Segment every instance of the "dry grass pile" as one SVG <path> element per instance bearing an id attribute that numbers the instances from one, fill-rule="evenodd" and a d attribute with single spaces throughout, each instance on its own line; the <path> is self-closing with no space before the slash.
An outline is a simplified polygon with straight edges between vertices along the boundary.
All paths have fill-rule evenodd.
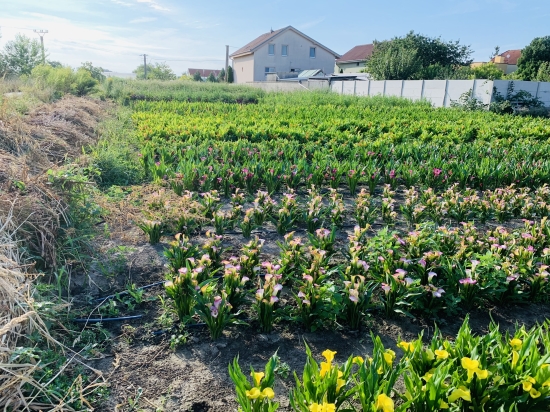
<path id="1" fill-rule="evenodd" d="M 66 221 L 66 205 L 61 196 L 52 189 L 45 174 L 48 169 L 55 169 L 67 159 L 80 155 L 83 146 L 94 143 L 96 139 L 95 129 L 105 112 L 104 104 L 90 99 L 67 97 L 55 103 L 39 106 L 25 115 L 12 110 L 14 103 L 6 98 L 0 102 L 0 196 L 0 411 L 25 410 L 73 411 L 71 404 L 81 404 L 82 408 L 93 409 L 85 397 L 98 387 L 105 384 L 103 376 L 97 371 L 85 386 L 81 375 L 75 377 L 72 387 L 64 394 L 57 394 L 47 388 L 60 374 L 71 372 L 75 362 L 80 363 L 79 355 L 64 347 L 50 335 L 46 326 L 33 306 L 31 278 L 27 275 L 29 268 L 20 252 L 22 244 L 34 254 L 40 255 L 47 265 L 55 266 L 56 260 L 55 240 L 61 224 Z M 39 378 L 41 368 L 48 367 L 38 359 L 20 356 L 19 347 L 27 344 L 26 337 L 32 334 L 42 336 L 42 341 L 59 353 L 69 354 L 67 360 L 57 374 L 46 381 Z"/>
<path id="2" fill-rule="evenodd" d="M 61 198 L 50 186 L 44 172 L 50 169 L 55 169 L 69 158 L 77 158 L 81 153 L 84 146 L 92 144 L 97 140 L 95 131 L 106 110 L 106 103 L 90 99 L 68 96 L 54 103 L 41 105 L 25 116 L 10 110 L 8 100 L 4 100 L 0 106 L 0 162 L 3 166 L 0 170 L 0 220 L 10 212 L 15 225 L 19 228 L 18 236 L 34 254 L 39 255 L 48 266 L 56 265 L 55 241 L 60 225 L 66 221 L 66 206 Z"/>
<path id="3" fill-rule="evenodd" d="M 47 365 L 31 356 L 23 360 L 19 351 L 21 346 L 26 344 L 26 338 L 32 334 L 39 335 L 48 347 L 61 353 L 68 353 L 66 349 L 50 335 L 46 326 L 33 306 L 32 291 L 32 284 L 30 276 L 19 270 L 12 270 L 7 267 L 20 267 L 20 256 L 15 239 L 17 227 L 13 225 L 13 216 L 10 212 L 0 223 L 0 410 L 8 411 L 13 410 L 34 411 L 39 410 L 62 411 L 74 411 L 69 405 L 76 401 L 93 409 L 86 399 L 87 395 L 99 385 L 104 385 L 105 381 L 101 373 L 94 371 L 96 377 L 84 387 L 81 374 L 74 379 L 72 390 L 60 396 L 47 388 L 58 375 L 71 369 L 73 363 L 78 361 L 76 353 L 69 357 L 56 376 L 47 380 L 38 380 L 36 372 Z"/>

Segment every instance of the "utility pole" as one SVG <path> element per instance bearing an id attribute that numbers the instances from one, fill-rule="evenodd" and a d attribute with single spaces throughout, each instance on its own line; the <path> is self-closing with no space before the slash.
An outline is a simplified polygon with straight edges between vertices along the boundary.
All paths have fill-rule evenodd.
<path id="1" fill-rule="evenodd" d="M 142 55 L 144 59 L 144 79 L 147 79 L 147 64 L 146 59 L 147 55 L 145 54 Z"/>
<path id="2" fill-rule="evenodd" d="M 36 30 L 35 28 L 34 32 L 38 34 L 40 36 L 41 42 L 42 60 L 42 64 L 46 65 L 45 58 L 45 54 L 44 45 L 43 36 L 48 33 L 48 30 Z"/>
<path id="3" fill-rule="evenodd" d="M 225 81 L 227 84 L 228 80 L 228 74 L 229 56 L 229 45 L 226 45 L 226 51 L 225 68 Z"/>

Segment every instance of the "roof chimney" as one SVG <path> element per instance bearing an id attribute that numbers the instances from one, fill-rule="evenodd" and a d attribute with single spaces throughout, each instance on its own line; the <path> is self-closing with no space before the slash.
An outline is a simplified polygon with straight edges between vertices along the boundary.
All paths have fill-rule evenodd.
<path id="1" fill-rule="evenodd" d="M 271 31 L 269 32 L 273 33 L 273 30 L 271 26 Z"/>

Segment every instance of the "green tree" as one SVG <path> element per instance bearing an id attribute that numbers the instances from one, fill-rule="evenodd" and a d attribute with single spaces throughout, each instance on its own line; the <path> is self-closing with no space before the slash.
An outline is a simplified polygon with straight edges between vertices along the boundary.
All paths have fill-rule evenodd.
<path id="1" fill-rule="evenodd" d="M 550 82 L 550 62 L 545 62 L 541 64 L 537 73 L 537 77 L 536 80 L 542 82 Z"/>
<path id="2" fill-rule="evenodd" d="M 42 61 L 41 48 L 40 41 L 33 39 L 21 34 L 17 34 L 14 40 L 7 42 L 2 53 L 2 60 L 4 61 L 5 71 L 9 74 L 18 75 L 29 75 L 34 67 L 40 65 Z"/>
<path id="3" fill-rule="evenodd" d="M 225 82 L 225 77 L 226 71 L 225 73 L 225 68 L 222 68 L 218 76 L 218 82 Z"/>
<path id="4" fill-rule="evenodd" d="M 532 40 L 532 42 L 522 50 L 522 54 L 518 61 L 518 65 L 517 76 L 524 80 L 533 81 L 537 78 L 539 69 L 543 63 L 550 62 L 550 36 L 543 37 L 538 37 Z"/>
<path id="5" fill-rule="evenodd" d="M 175 80 L 177 77 L 170 67 L 167 63 L 163 62 L 164 63 L 155 63 L 147 65 L 147 79 L 166 80 Z M 144 65 L 140 65 L 132 72 L 136 74 L 136 79 L 145 79 L 145 74 Z"/>
<path id="6" fill-rule="evenodd" d="M 390 40 L 380 42 L 375 41 L 373 54 L 366 64 L 366 71 L 378 79 L 423 79 L 446 78 L 462 78 L 467 74 L 460 68 L 468 66 L 472 61 L 470 57 L 472 53 L 470 46 L 462 45 L 457 41 L 443 41 L 440 37 L 432 38 L 411 31 L 404 37 L 396 37 Z"/>
<path id="7" fill-rule="evenodd" d="M 474 79 L 479 79 L 498 80 L 504 78 L 504 73 L 493 63 L 486 63 L 472 69 Z"/>
<path id="8" fill-rule="evenodd" d="M 210 72 L 209 76 L 207 77 L 207 81 L 210 82 L 217 82 L 217 80 L 213 72 Z"/>
<path id="9" fill-rule="evenodd" d="M 201 74 L 200 71 L 197 70 L 193 75 L 193 80 L 196 81 L 201 82 L 202 80 Z"/>
<path id="10" fill-rule="evenodd" d="M 82 69 L 87 71 L 90 73 L 91 77 L 99 81 L 100 82 L 104 81 L 106 77 L 103 75 L 104 69 L 100 67 L 97 67 L 93 66 L 92 62 L 86 62 L 82 63 L 79 69 Z"/>
<path id="11" fill-rule="evenodd" d="M 234 81 L 234 74 L 233 70 L 231 66 L 229 66 L 228 69 L 228 73 L 227 77 L 228 79 L 228 83 L 233 83 Z"/>
<path id="12" fill-rule="evenodd" d="M 367 62 L 367 72 L 376 80 L 388 80 L 409 79 L 420 69 L 420 64 L 417 58 L 417 50 L 408 48 L 397 42 L 387 41 L 389 42 L 376 43 L 372 57 Z"/>

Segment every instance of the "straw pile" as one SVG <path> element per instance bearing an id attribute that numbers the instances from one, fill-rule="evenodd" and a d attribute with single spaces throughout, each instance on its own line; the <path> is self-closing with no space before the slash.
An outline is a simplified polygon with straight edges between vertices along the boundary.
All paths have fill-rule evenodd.
<path id="1" fill-rule="evenodd" d="M 56 394 L 46 388 L 61 374 L 69 372 L 75 362 L 82 364 L 78 355 L 58 342 L 51 336 L 33 304 L 32 291 L 32 265 L 25 261 L 20 252 L 20 242 L 37 254 L 49 265 L 55 265 L 55 239 L 60 225 L 66 218 L 64 214 L 66 206 L 59 195 L 54 192 L 48 184 L 44 172 L 59 165 L 68 157 L 75 157 L 79 155 L 83 146 L 94 142 L 96 138 L 94 130 L 103 112 L 101 103 L 86 99 L 69 97 L 50 105 L 45 105 L 26 116 L 16 116 L 0 109 L 0 212 L 0 411 L 35 411 L 39 410 L 60 411 L 74 411 L 69 405 L 78 402 L 89 411 L 93 409 L 86 399 L 87 394 L 106 382 L 100 372 L 91 370 L 92 377 L 85 386 L 81 375 L 75 377 L 71 390 L 66 394 Z M 37 371 L 44 366 L 40 360 L 20 357 L 18 348 L 30 344 L 25 338 L 31 334 L 40 334 L 51 350 L 65 354 L 67 360 L 56 376 L 46 381 L 37 380 Z"/>

